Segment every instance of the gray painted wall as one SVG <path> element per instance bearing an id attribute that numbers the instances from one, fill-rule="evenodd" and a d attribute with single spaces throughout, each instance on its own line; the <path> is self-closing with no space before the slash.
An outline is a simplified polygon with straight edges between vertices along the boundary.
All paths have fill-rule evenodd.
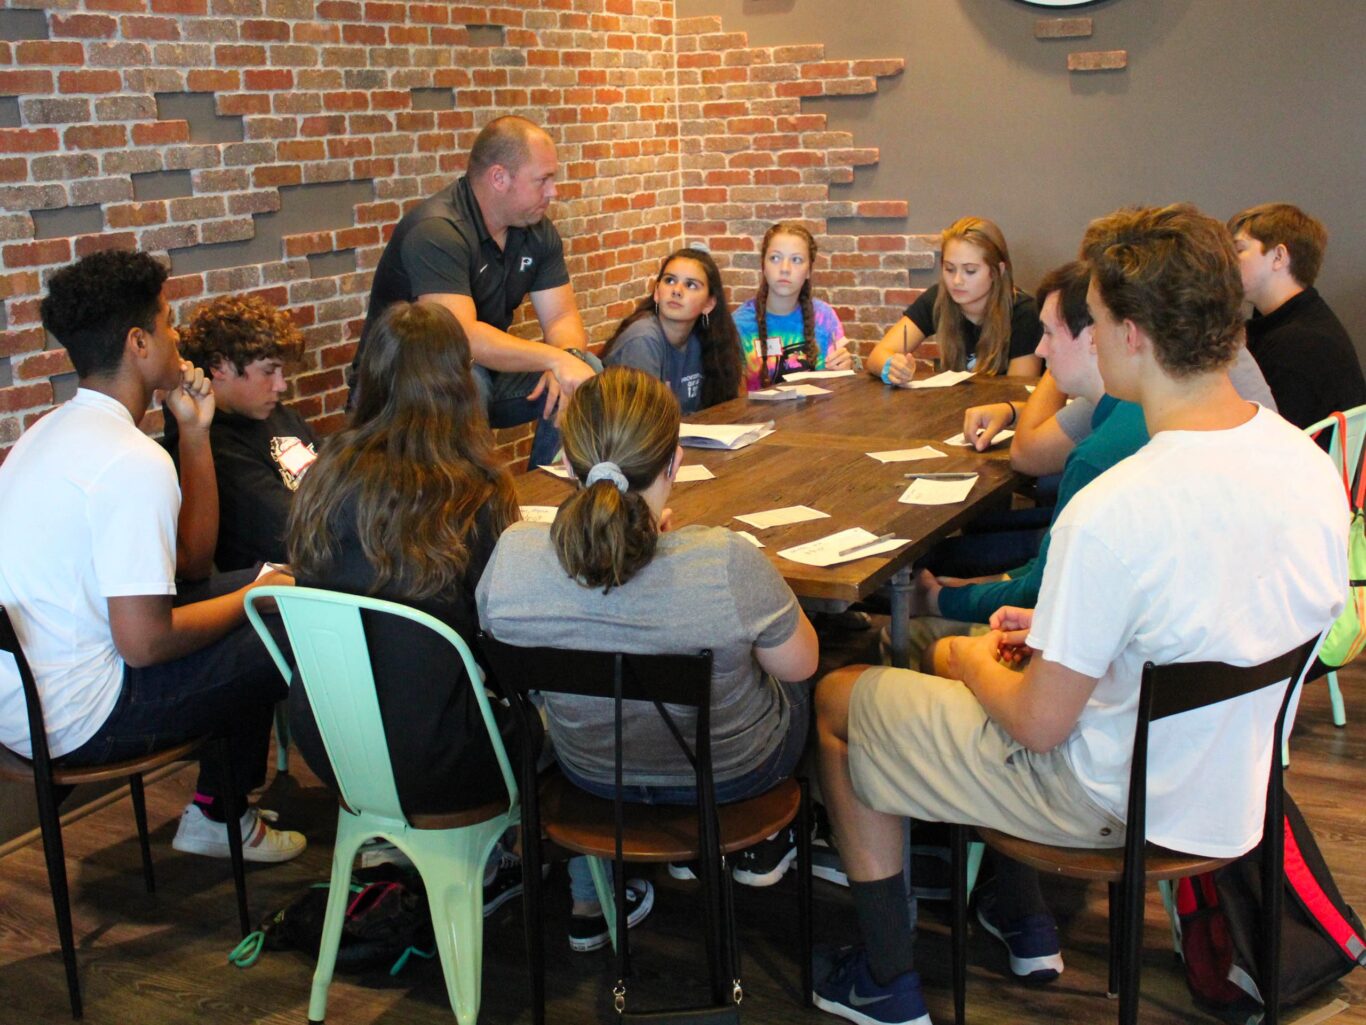
<path id="1" fill-rule="evenodd" d="M 1094 35 L 1087 39 L 1035 40 L 1034 20 L 1064 14 L 1010 0 L 677 0 L 679 17 L 721 14 L 725 31 L 746 31 L 752 46 L 824 42 L 831 58 L 905 57 L 907 70 L 898 78 L 883 80 L 876 96 L 808 100 L 803 109 L 828 113 L 831 128 L 853 131 L 856 144 L 880 147 L 881 163 L 858 171 L 854 184 L 832 188 L 832 198 L 907 198 L 912 215 L 903 223 L 871 222 L 862 230 L 934 232 L 967 212 L 996 219 L 1008 237 L 1020 284 L 1031 289 L 1046 269 L 1072 256 L 1087 220 L 1121 205 L 1189 200 L 1220 219 L 1261 200 L 1293 201 L 1326 223 L 1332 238 L 1318 286 L 1354 337 L 1359 353 L 1366 352 L 1366 77 L 1361 65 L 1366 36 L 1366 2 L 1349 0 L 1109 0 L 1070 12 L 1094 19 Z M 1128 49 L 1130 66 L 1124 71 L 1077 74 L 1066 71 L 1068 51 Z M 917 286 L 934 280 L 926 271 L 915 276 Z"/>

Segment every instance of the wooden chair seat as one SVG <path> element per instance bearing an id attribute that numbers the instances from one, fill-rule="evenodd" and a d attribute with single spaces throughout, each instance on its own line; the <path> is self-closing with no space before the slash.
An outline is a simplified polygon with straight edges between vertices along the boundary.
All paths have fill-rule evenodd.
<path id="1" fill-rule="evenodd" d="M 543 832 L 557 845 L 582 854 L 609 859 L 615 856 L 614 802 L 585 793 L 560 776 L 552 776 L 539 788 Z M 647 805 L 625 804 L 624 859 L 629 862 L 677 862 L 699 858 L 697 809 L 693 806 Z M 795 820 L 801 801 L 801 789 L 795 780 L 787 779 L 766 793 L 748 800 L 717 807 L 722 853 L 727 854 L 750 847 Z"/>
<path id="2" fill-rule="evenodd" d="M 1124 847 L 1095 849 L 1063 847 L 1034 842 L 987 828 L 980 828 L 976 831 L 987 845 L 1007 857 L 1045 873 L 1092 881 L 1116 883 L 1123 877 Z M 1235 859 L 1206 857 L 1181 853 L 1151 844 L 1145 844 L 1145 878 L 1149 881 L 1178 879 L 1221 868 Z"/>
<path id="3" fill-rule="evenodd" d="M 200 737 L 160 750 L 139 758 L 93 766 L 65 767 L 58 762 L 52 766 L 52 783 L 58 786 L 71 786 L 127 777 L 137 774 L 142 774 L 172 763 L 188 759 L 208 738 Z M 4 747 L 0 747 L 0 778 L 32 784 L 34 780 L 33 763 Z"/>

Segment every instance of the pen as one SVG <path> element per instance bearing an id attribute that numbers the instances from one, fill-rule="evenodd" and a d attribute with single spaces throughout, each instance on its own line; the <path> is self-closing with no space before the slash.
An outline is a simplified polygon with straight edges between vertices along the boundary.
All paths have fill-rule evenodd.
<path id="1" fill-rule="evenodd" d="M 894 537 L 893 533 L 889 532 L 870 540 L 839 551 L 836 556 L 842 558 L 861 550 L 875 546 Z"/>
<path id="2" fill-rule="evenodd" d="M 979 475 L 974 472 L 922 472 L 920 473 L 905 473 L 903 477 L 909 479 L 946 480 L 951 481 L 972 479 Z"/>

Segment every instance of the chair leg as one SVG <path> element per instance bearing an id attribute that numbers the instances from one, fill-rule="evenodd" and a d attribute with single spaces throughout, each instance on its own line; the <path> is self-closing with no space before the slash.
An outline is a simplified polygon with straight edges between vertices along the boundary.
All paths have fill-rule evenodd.
<path id="1" fill-rule="evenodd" d="M 274 724 L 277 745 L 276 758 L 277 773 L 288 774 L 289 764 L 290 731 L 287 701 L 280 701 L 275 705 Z"/>
<path id="2" fill-rule="evenodd" d="M 1144 896 L 1145 876 L 1141 861 L 1136 867 L 1132 866 L 1126 878 L 1120 884 L 1121 951 L 1119 983 L 1120 1025 L 1137 1025 L 1140 996 L 1141 948 L 1144 919 Z"/>
<path id="3" fill-rule="evenodd" d="M 365 831 L 355 817 L 344 811 L 339 811 L 327 902 L 318 953 L 318 958 L 313 977 L 307 1019 L 311 1023 L 324 1023 L 326 1015 L 327 992 L 332 978 L 349 896 L 351 868 L 360 845 L 367 837 Z"/>
<path id="4" fill-rule="evenodd" d="M 1178 958 L 1183 958 L 1181 939 L 1181 926 L 1176 904 L 1176 880 L 1160 880 L 1158 885 L 1171 930 L 1174 950 Z"/>
<path id="5" fill-rule="evenodd" d="M 952 977 L 955 1025 L 965 1025 L 966 953 L 967 947 L 968 855 L 967 826 L 953 823 L 950 827 L 950 840 L 952 875 L 951 888 L 952 912 Z"/>
<path id="6" fill-rule="evenodd" d="M 78 1020 L 84 1016 L 76 961 L 63 842 L 57 804 L 51 789 L 40 784 L 37 788 L 37 802 L 46 863 L 66 977 L 70 1004 L 73 1018 Z"/>
<path id="7" fill-rule="evenodd" d="M 609 862 L 604 859 L 589 856 L 588 863 L 601 909 L 606 921 L 611 945 L 614 951 L 617 949 L 618 938 L 612 877 L 608 874 Z"/>
<path id="8" fill-rule="evenodd" d="M 1123 952 L 1123 920 L 1124 910 L 1118 883 L 1109 883 L 1107 887 L 1108 901 L 1108 933 L 1109 937 L 1108 956 L 1107 997 L 1113 999 L 1119 996 L 1121 985 L 1120 977 Z"/>
<path id="9" fill-rule="evenodd" d="M 1337 727 L 1342 727 L 1346 725 L 1345 708 L 1336 671 L 1327 674 L 1327 685 L 1332 713 L 1332 722 Z"/>
<path id="10" fill-rule="evenodd" d="M 434 932 L 451 1005 L 459 1025 L 476 1025 L 481 999 L 483 938 L 483 870 L 496 842 L 513 820 L 508 815 L 460 830 L 440 831 L 408 830 L 397 843 L 411 858 L 421 874 L 427 894 Z"/>
<path id="11" fill-rule="evenodd" d="M 986 845 L 980 841 L 970 841 L 967 846 L 966 898 L 970 898 L 975 888 L 983 859 Z"/>
<path id="12" fill-rule="evenodd" d="M 155 882 L 153 864 L 151 856 L 147 824 L 144 786 L 141 774 L 135 773 L 129 777 L 130 794 L 137 828 L 146 891 L 149 895 L 155 892 Z"/>
<path id="13" fill-rule="evenodd" d="M 239 822 L 246 809 L 239 806 L 238 787 L 232 760 L 232 749 L 230 740 L 223 738 L 209 742 L 218 746 L 218 756 L 223 767 L 222 780 L 224 808 L 232 869 L 237 899 L 240 931 L 243 939 L 252 931 L 247 896 L 241 833 Z"/>
<path id="14" fill-rule="evenodd" d="M 813 942 L 812 909 L 813 889 L 811 871 L 811 819 L 809 781 L 799 777 L 800 801 L 798 816 L 797 872 L 801 978 L 803 1007 L 811 1007 L 814 988 L 813 969 Z"/>
<path id="15" fill-rule="evenodd" d="M 533 814 L 528 814 L 524 805 L 522 823 L 522 841 L 523 907 L 525 938 L 531 982 L 533 1025 L 545 1025 L 545 964 L 544 949 L 542 876 L 543 849 L 541 844 L 539 823 Z"/>

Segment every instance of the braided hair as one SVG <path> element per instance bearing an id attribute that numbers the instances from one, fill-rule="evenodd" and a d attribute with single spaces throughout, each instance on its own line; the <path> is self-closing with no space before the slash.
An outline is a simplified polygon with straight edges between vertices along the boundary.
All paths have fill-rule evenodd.
<path id="1" fill-rule="evenodd" d="M 777 235 L 789 235 L 801 239 L 808 248 L 808 274 L 799 291 L 798 302 L 802 314 L 804 343 L 803 355 L 812 368 L 816 367 L 819 355 L 815 334 L 816 321 L 812 295 L 810 270 L 814 265 L 818 250 L 814 237 L 804 225 L 791 221 L 781 221 L 773 225 L 766 231 L 761 244 L 761 271 L 759 287 L 755 300 L 755 307 L 760 363 L 760 384 L 765 387 L 778 377 L 782 356 L 770 373 L 767 354 L 767 302 L 769 287 L 762 268 L 771 242 Z"/>

